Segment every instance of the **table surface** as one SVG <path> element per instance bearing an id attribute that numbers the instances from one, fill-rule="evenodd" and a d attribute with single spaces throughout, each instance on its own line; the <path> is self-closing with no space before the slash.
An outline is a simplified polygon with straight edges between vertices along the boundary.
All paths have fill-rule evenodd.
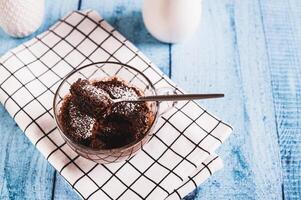
<path id="1" fill-rule="evenodd" d="M 200 102 L 208 110 L 230 123 L 234 128 L 234 132 L 218 152 L 224 160 L 225 167 L 185 198 L 187 199 L 301 199 L 301 54 L 301 0 L 203 0 L 202 17 L 201 23 L 197 32 L 190 40 L 177 45 L 163 44 L 154 39 L 145 29 L 141 15 L 142 0 L 110 0 L 94 1 L 84 0 L 74 1 L 47 0 L 46 5 L 46 14 L 43 26 L 32 36 L 22 39 L 13 39 L 0 30 L 0 54 L 44 31 L 57 20 L 71 10 L 92 8 L 97 11 L 131 41 L 180 86 L 190 92 L 223 92 L 227 96 L 223 99 Z M 0 106 L 0 199 L 79 199 L 75 192 L 40 154 L 21 131 L 2 106 Z"/>

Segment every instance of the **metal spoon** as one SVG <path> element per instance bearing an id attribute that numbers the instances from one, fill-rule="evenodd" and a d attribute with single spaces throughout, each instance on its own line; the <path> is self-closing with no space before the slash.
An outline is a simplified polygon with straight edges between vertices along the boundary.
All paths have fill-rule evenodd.
<path id="1" fill-rule="evenodd" d="M 188 100 L 203 99 L 220 98 L 224 97 L 224 94 L 177 94 L 173 95 L 164 95 L 148 96 L 144 96 L 125 98 L 117 99 L 113 99 L 111 100 L 115 103 L 120 102 L 132 102 L 151 101 L 177 101 Z"/>

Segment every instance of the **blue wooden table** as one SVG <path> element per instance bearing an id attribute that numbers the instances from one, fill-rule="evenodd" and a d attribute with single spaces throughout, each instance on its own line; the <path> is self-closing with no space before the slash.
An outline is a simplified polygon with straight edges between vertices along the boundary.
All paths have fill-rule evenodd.
<path id="1" fill-rule="evenodd" d="M 176 82 L 182 87 L 191 92 L 223 92 L 227 96 L 222 100 L 201 102 L 207 109 L 234 126 L 234 131 L 229 140 L 220 148 L 218 152 L 224 160 L 225 167 L 185 199 L 301 199 L 301 0 L 203 0 L 202 20 L 197 33 L 185 43 L 173 45 L 159 43 L 145 29 L 141 15 L 141 0 L 104 0 L 100 1 L 84 0 L 74 1 L 47 0 L 46 5 L 46 14 L 43 26 L 34 35 L 41 33 L 57 20 L 71 10 L 92 8 L 98 11 L 107 20 L 136 45 L 155 63 Z M 33 146 L 4 109 L 1 105 L 0 108 L 0 199 L 58 199 L 63 200 L 79 198 L 72 189 Z M 13 39 L 0 30 L 0 55 L 10 49 L 34 36 L 23 39 Z"/>

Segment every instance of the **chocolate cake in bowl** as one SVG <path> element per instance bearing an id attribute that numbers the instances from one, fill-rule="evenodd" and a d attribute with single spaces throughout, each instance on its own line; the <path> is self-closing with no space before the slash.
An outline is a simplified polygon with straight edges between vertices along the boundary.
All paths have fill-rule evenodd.
<path id="1" fill-rule="evenodd" d="M 70 86 L 70 94 L 65 97 L 59 113 L 59 120 L 62 126 L 63 132 L 75 142 L 93 149 L 107 149 L 118 148 L 129 144 L 139 140 L 144 136 L 154 120 L 153 114 L 148 106 L 148 102 L 121 102 L 113 103 L 110 99 L 116 99 L 142 96 L 144 93 L 134 86 L 130 86 L 123 80 L 113 76 L 110 80 L 93 80 L 91 81 L 79 79 Z"/>
<path id="2" fill-rule="evenodd" d="M 146 95 L 157 95 L 156 90 L 150 80 L 141 72 L 133 67 L 125 64 L 113 62 L 97 62 L 81 67 L 68 74 L 59 86 L 55 95 L 53 106 L 57 126 L 62 137 L 70 147 L 80 155 L 84 157 L 99 163 L 109 163 L 121 161 L 129 158 L 141 149 L 149 140 L 153 133 L 153 129 L 158 117 L 159 102 L 113 102 L 114 99 L 119 99 L 124 97 L 128 98 Z"/>

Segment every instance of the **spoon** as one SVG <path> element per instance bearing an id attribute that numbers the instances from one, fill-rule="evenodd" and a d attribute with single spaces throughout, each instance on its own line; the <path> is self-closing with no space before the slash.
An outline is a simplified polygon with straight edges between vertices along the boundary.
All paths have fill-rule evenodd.
<path id="1" fill-rule="evenodd" d="M 111 109 L 112 105 L 119 102 L 130 102 L 153 101 L 178 101 L 185 100 L 200 99 L 204 99 L 217 98 L 224 97 L 224 94 L 184 94 L 166 95 L 144 96 L 133 97 L 133 96 L 116 99 L 111 98 L 105 91 L 90 84 L 88 80 L 82 80 L 80 79 L 71 85 L 70 90 L 71 95 L 76 98 L 73 100 L 76 104 L 84 106 L 87 111 L 96 115 L 96 116 L 100 114 L 104 113 Z"/>
<path id="2" fill-rule="evenodd" d="M 175 94 L 173 95 L 164 95 L 146 96 L 142 96 L 126 98 L 115 99 L 111 99 L 114 103 L 121 102 L 132 102 L 151 101 L 179 101 L 188 100 L 203 99 L 220 98 L 224 97 L 224 94 Z"/>

